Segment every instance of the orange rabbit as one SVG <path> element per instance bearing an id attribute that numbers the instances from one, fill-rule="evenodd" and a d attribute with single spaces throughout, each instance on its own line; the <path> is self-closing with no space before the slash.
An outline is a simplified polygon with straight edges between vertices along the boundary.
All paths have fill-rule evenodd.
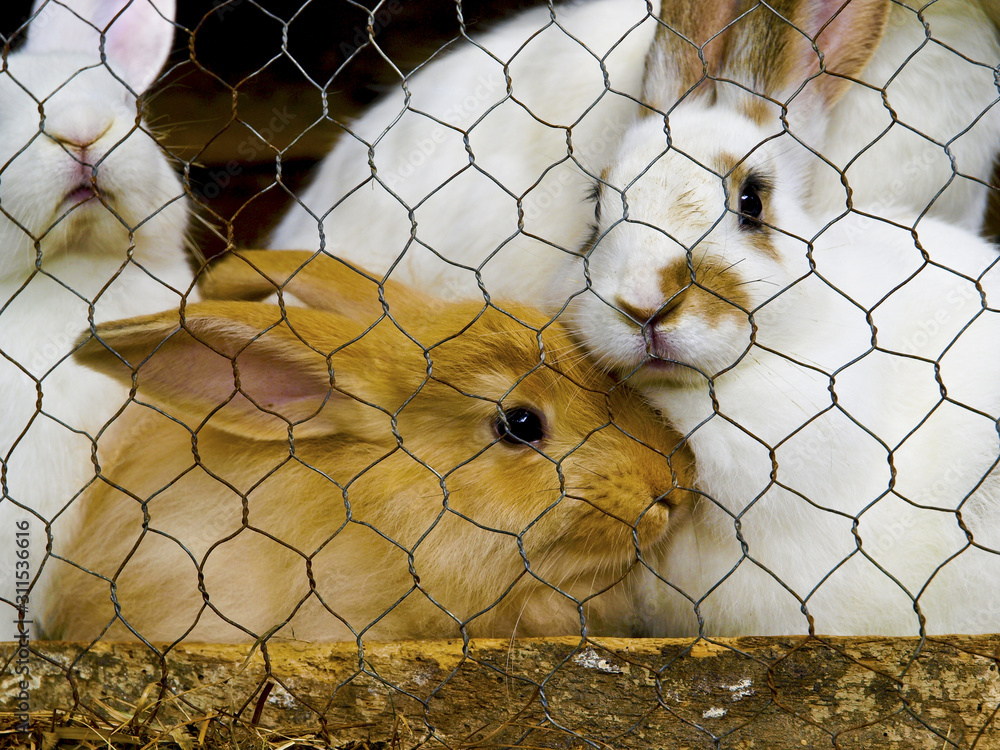
<path id="1" fill-rule="evenodd" d="M 339 261 L 306 253 L 251 251 L 218 262 L 203 291 L 208 295 L 264 296 L 282 284 L 309 308 L 245 301 L 215 301 L 104 325 L 77 353 L 79 361 L 136 387 L 135 396 L 98 444 L 102 478 L 81 499 L 86 530 L 54 551 L 68 562 L 51 569 L 61 605 L 45 617 L 52 637 L 76 640 L 133 633 L 148 640 L 248 641 L 269 632 L 305 640 L 388 639 L 460 636 L 528 636 L 578 633 L 584 614 L 589 634 L 628 634 L 648 570 L 639 560 L 663 545 L 690 505 L 691 460 L 679 436 L 664 429 L 650 407 L 584 360 L 562 328 L 528 306 L 439 301 L 395 282 L 384 283 L 385 315 L 377 284 Z"/>

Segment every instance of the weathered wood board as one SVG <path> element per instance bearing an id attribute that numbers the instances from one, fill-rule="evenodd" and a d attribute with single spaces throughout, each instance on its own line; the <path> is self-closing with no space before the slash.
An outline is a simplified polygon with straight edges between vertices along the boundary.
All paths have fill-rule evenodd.
<path id="1" fill-rule="evenodd" d="M 337 747 L 369 747 L 686 748 L 1000 748 L 1000 672 L 1000 635 L 935 640 L 856 638 L 744 638 L 713 641 L 580 639 L 570 638 L 507 641 L 366 643 L 362 652 L 355 644 L 272 643 L 252 651 L 249 646 L 183 644 L 160 652 L 138 644 L 32 643 L 28 695 L 33 718 L 49 722 L 46 744 L 87 737 L 101 744 L 145 743 L 157 736 L 181 746 L 277 746 L 287 737 Z M 16 644 L 1 644 L 0 711 L 17 711 Z"/>

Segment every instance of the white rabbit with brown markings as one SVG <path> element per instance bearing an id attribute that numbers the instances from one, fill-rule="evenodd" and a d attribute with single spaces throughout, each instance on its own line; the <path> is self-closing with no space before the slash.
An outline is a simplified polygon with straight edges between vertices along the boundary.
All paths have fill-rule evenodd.
<path id="1" fill-rule="evenodd" d="M 790 86 L 776 102 L 788 102 L 790 131 L 818 155 L 811 159 L 803 203 L 817 219 L 831 220 L 848 210 L 848 184 L 854 208 L 910 223 L 925 214 L 981 232 L 994 166 L 1000 151 L 1000 90 L 995 79 L 1000 65 L 1000 32 L 993 21 L 1000 20 L 995 8 L 976 0 L 942 0 L 913 6 L 898 0 L 883 0 L 878 9 L 886 14 L 874 28 L 861 30 L 835 22 L 822 34 L 826 44 L 840 46 L 840 60 L 818 59 L 824 44 L 813 50 L 807 36 L 817 30 L 795 29 L 792 15 L 809 13 L 814 4 L 809 0 L 783 3 L 767 24 L 756 23 L 763 6 L 726 1 L 706 4 L 694 20 L 668 6 L 660 14 L 667 26 L 699 41 L 686 45 L 662 26 L 652 47 L 643 84 L 643 100 L 665 111 L 676 103 L 680 57 L 701 68 L 696 46 L 725 28 L 736 29 L 745 22 L 755 28 L 755 37 L 740 32 L 724 33 L 705 48 L 712 62 L 722 61 L 762 98 L 755 106 L 765 107 L 769 78 L 790 66 L 798 85 L 821 69 L 841 78 L 843 89 L 836 103 L 818 117 L 826 126 L 818 129 L 809 123 L 813 102 L 808 95 L 788 100 L 796 89 Z M 829 18 L 854 12 L 844 4 L 818 3 Z M 867 63 L 845 72 L 854 59 L 867 59 Z"/>
<path id="2" fill-rule="evenodd" d="M 45 523 L 60 517 L 52 532 L 72 527 L 70 501 L 95 476 L 91 440 L 127 399 L 127 388 L 71 360 L 79 333 L 91 323 L 177 306 L 193 280 L 184 245 L 188 212 L 181 182 L 139 117 L 136 97 L 154 82 L 169 53 L 173 37 L 174 0 L 36 0 L 24 44 L 8 55 L 0 81 L 0 306 L 0 458 L 5 470 L 5 493 L 0 500 L 0 518 L 6 562 L 0 566 L 0 598 L 14 604 L 44 562 L 46 540 Z M 30 528 L 30 578 L 14 577 L 14 526 Z M 45 594 L 36 587 L 30 594 L 36 604 Z"/>
<path id="3" fill-rule="evenodd" d="M 137 388 L 135 399 L 99 443 L 102 478 L 83 498 L 87 532 L 56 549 L 66 563 L 53 571 L 61 604 L 48 618 L 54 638 L 93 639 L 111 625 L 113 638 L 134 634 L 149 640 L 249 641 L 276 630 L 283 639 L 332 640 L 458 637 L 461 624 L 474 636 L 579 634 L 585 614 L 588 633 L 629 634 L 635 630 L 629 594 L 648 572 L 638 558 L 656 553 L 686 514 L 691 458 L 646 404 L 581 358 L 561 326 L 528 307 L 508 304 L 506 313 L 478 302 L 443 302 L 391 281 L 381 289 L 371 278 L 327 256 L 290 252 L 248 251 L 222 260 L 204 286 L 207 296 L 263 297 L 279 285 L 311 306 L 306 308 L 242 301 L 203 302 L 172 312 L 105 324 L 76 354 L 80 361 Z M 121 609 L 116 622 L 112 590 Z"/>
<path id="4" fill-rule="evenodd" d="M 656 567 L 662 579 L 649 591 L 647 632 L 654 635 L 831 633 L 904 635 L 919 633 L 923 615 L 928 633 L 995 631 L 998 614 L 989 605 L 1000 598 L 1000 490 L 994 473 L 1000 451 L 1000 359 L 994 355 L 1000 333 L 998 251 L 971 232 L 924 217 L 913 227 L 852 214 L 831 225 L 811 213 L 808 187 L 816 155 L 798 141 L 822 138 L 848 78 L 863 71 L 887 17 L 886 3 L 853 1 L 830 21 L 841 2 L 756 6 L 725 34 L 703 44 L 702 60 L 678 55 L 674 89 L 658 88 L 666 118 L 652 113 L 632 127 L 597 187 L 597 216 L 592 241 L 570 284 L 584 290 L 566 311 L 572 326 L 597 361 L 646 393 L 670 425 L 686 436 L 695 457 L 698 490 L 704 494 Z M 752 65 L 728 53 L 765 37 L 788 58 L 783 66 Z M 834 75 L 820 72 L 810 37 L 815 39 Z M 783 15 L 806 35 L 776 20 Z"/>

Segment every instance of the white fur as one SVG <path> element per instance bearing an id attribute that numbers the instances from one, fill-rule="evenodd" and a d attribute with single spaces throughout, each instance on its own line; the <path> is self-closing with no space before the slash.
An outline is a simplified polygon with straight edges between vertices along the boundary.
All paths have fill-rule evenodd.
<path id="1" fill-rule="evenodd" d="M 845 170 L 856 207 L 878 214 L 901 216 L 904 211 L 911 221 L 926 210 L 928 214 L 978 232 L 982 229 L 993 168 L 1000 146 L 1000 107 L 994 73 L 1000 62 L 1000 40 L 996 29 L 975 0 L 939 0 L 929 4 L 892 2 L 886 35 L 860 79 L 869 86 L 853 84 L 835 109 L 820 151 L 837 169 Z M 841 212 L 846 208 L 846 192 L 834 167 L 817 162 L 811 204 L 817 209 Z M 896 124 L 882 100 L 882 88 L 897 119 Z M 916 12 L 921 9 L 930 37 Z M 948 150 L 956 161 L 953 168 Z"/>
<path id="2" fill-rule="evenodd" d="M 1000 360 L 995 355 L 1000 315 L 983 307 L 975 282 L 978 278 L 994 310 L 1000 295 L 997 249 L 964 230 L 926 218 L 915 226 L 932 263 L 926 265 L 907 227 L 851 215 L 830 227 L 803 210 L 800 186 L 809 156 L 777 123 L 762 127 L 724 107 L 691 103 L 676 109 L 670 117 L 673 148 L 667 152 L 660 119 L 648 118 L 631 129 L 602 193 L 598 240 L 587 260 L 593 289 L 577 298 L 569 313 L 584 342 L 608 366 L 644 389 L 671 425 L 689 436 L 703 498 L 656 569 L 665 580 L 648 592 L 648 632 L 655 636 L 696 634 L 696 602 L 708 635 L 800 633 L 810 628 L 800 600 L 804 600 L 819 633 L 916 635 L 919 626 L 912 599 L 917 597 L 930 633 L 995 631 L 1000 584 L 1000 488 L 992 471 L 1000 452 L 996 421 L 1000 414 Z M 655 284 L 660 269 L 689 257 L 695 268 L 711 263 L 737 271 L 748 300 L 744 313 L 711 317 L 683 307 L 646 330 L 659 338 L 659 354 L 680 364 L 651 364 L 642 330 L 619 311 L 623 303 L 656 310 L 670 301 Z M 739 215 L 725 208 L 721 178 L 713 165 L 720 154 L 736 155 L 769 175 L 774 189 L 762 218 L 777 229 L 756 232 L 741 229 Z M 993 551 L 970 548 L 954 512 L 959 509 L 976 542 Z M 937 362 L 950 400 L 944 402 L 934 376 Z M 771 241 L 777 258 L 761 251 L 761 237 Z M 890 450 L 897 474 L 891 485 Z M 748 551 L 743 555 L 736 521 Z"/>
<path id="3" fill-rule="evenodd" d="M 470 33 L 480 47 L 463 40 L 451 52 L 429 62 L 406 80 L 409 103 L 401 87 L 352 123 L 319 168 L 311 185 L 299 196 L 305 208 L 294 202 L 269 243 L 275 249 L 314 249 L 320 246 L 319 219 L 322 223 L 327 250 L 381 273 L 391 270 L 393 279 L 417 283 L 439 296 L 462 298 L 482 294 L 473 269 L 481 267 L 483 284 L 489 294 L 537 302 L 551 296 L 550 282 L 585 236 L 591 209 L 584 202 L 594 171 L 603 164 L 637 105 L 625 95 L 639 95 L 644 59 L 656 25 L 641 0 L 600 0 L 556 6 L 556 25 L 551 23 L 547 6 L 528 10 L 484 33 Z M 612 90 L 606 90 L 598 59 L 604 59 Z M 368 143 L 374 146 L 375 181 L 368 163 Z M 519 233 L 517 198 L 521 198 L 525 229 Z M 573 162 L 568 155 L 566 129 L 572 126 Z M 412 241 L 408 207 L 414 209 L 416 239 Z M 508 63 L 512 95 L 508 96 L 503 64 Z M 474 166 L 463 144 L 463 132 L 467 132 Z"/>
<path id="4" fill-rule="evenodd" d="M 977 542 L 997 550 L 1000 491 L 991 470 L 999 455 L 995 421 L 1000 412 L 997 358 L 983 355 L 1000 332 L 996 313 L 983 312 L 973 283 L 928 267 L 887 300 L 894 310 L 874 313 L 880 347 L 927 358 L 921 361 L 872 350 L 865 314 L 816 277 L 776 299 L 773 317 L 761 310 L 759 342 L 777 349 L 779 356 L 753 346 L 746 360 L 715 382 L 718 412 L 714 415 L 705 387 L 650 388 L 655 401 L 676 428 L 689 432 L 698 463 L 699 487 L 723 506 L 703 502 L 685 539 L 658 566 L 663 576 L 699 600 L 739 562 L 737 570 L 700 605 L 708 633 L 731 635 L 805 632 L 809 626 L 789 588 L 804 599 L 820 633 L 905 635 L 919 632 L 912 599 L 928 588 L 919 601 L 930 633 L 985 632 L 995 630 L 1000 555 L 969 548 L 954 512 L 964 501 L 963 516 Z M 826 234 L 817 247 L 818 272 L 853 265 L 853 281 L 866 274 L 885 282 L 898 266 L 919 267 L 919 255 L 904 231 L 884 226 L 866 228 L 864 244 L 842 243 L 854 220 Z M 973 263 L 976 277 L 997 261 L 996 250 L 946 226 L 928 221 L 921 225 L 921 241 L 939 258 L 960 253 Z M 661 608 L 650 620 L 653 633 L 696 632 L 692 607 L 663 589 Z M 939 359 L 949 396 L 960 403 L 942 402 L 931 363 Z M 741 512 L 742 535 L 749 545 L 748 559 L 742 560 L 732 518 Z M 959 328 L 978 314 L 975 325 L 959 337 L 955 348 L 941 356 Z M 889 283 L 872 295 L 850 294 L 868 307 L 892 287 Z M 775 449 L 776 482 L 771 484 L 769 448 Z M 860 552 L 851 528 L 855 518 L 865 555 Z M 895 484 L 890 483 L 889 450 L 896 470 Z M 828 390 L 833 372 L 837 406 Z M 1000 292 L 994 277 L 990 300 Z M 969 497 L 984 476 L 986 483 Z M 938 336 L 925 335 L 937 325 Z"/>
<path id="5" fill-rule="evenodd" d="M 127 399 L 127 388 L 74 362 L 69 357 L 80 334 L 90 327 L 90 304 L 95 322 L 177 306 L 192 281 L 183 246 L 188 214 L 182 185 L 153 138 L 137 124 L 136 93 L 141 93 L 155 78 L 172 43 L 173 0 L 137 0 L 106 30 L 107 65 L 101 64 L 99 34 L 123 7 L 122 0 L 64 0 L 65 6 L 38 0 L 24 47 L 8 56 L 8 70 L 0 78 L 0 277 L 0 445 L 0 457 L 6 464 L 6 494 L 0 501 L 0 518 L 6 562 L 0 566 L 0 598 L 15 601 L 14 523 L 30 523 L 30 570 L 33 577 L 45 559 L 45 521 L 53 521 L 52 534 L 68 533 L 72 524 L 71 501 L 96 475 L 91 459 L 92 441 Z M 32 590 L 30 611 L 44 599 L 45 591 Z M 85 190 L 94 180 L 95 171 L 100 200 Z"/>

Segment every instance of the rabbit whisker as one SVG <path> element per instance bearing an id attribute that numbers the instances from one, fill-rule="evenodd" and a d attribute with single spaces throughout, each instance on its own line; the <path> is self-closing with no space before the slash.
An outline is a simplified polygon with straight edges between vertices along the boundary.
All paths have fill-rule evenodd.
<path id="1" fill-rule="evenodd" d="M 605 474 L 601 473 L 595 469 L 586 466 L 580 468 L 606 481 L 611 481 L 611 477 Z M 583 489 L 594 489 L 587 486 L 587 488 L 580 488 Z"/>

